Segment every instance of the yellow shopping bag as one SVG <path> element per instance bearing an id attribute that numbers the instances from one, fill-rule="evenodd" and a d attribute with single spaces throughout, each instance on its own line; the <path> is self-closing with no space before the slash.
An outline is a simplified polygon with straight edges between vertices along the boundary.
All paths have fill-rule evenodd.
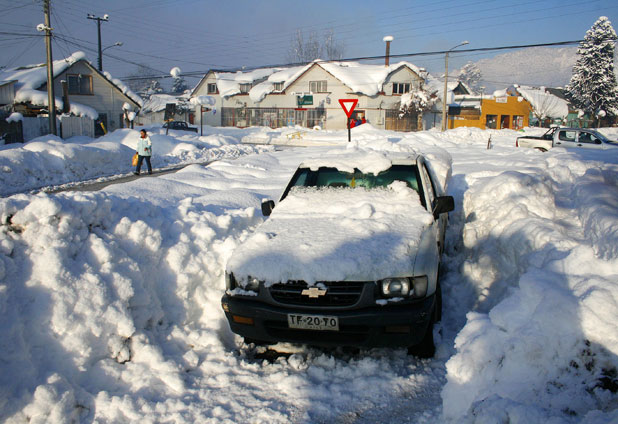
<path id="1" fill-rule="evenodd" d="M 138 153 L 135 153 L 132 158 L 132 166 L 137 166 L 138 160 Z"/>

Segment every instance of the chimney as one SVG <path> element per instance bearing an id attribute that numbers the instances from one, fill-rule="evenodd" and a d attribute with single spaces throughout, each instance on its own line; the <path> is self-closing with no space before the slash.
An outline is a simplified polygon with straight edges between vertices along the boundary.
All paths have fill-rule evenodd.
<path id="1" fill-rule="evenodd" d="M 394 37 L 392 36 L 385 36 L 383 39 L 384 42 L 386 42 L 385 64 L 386 67 L 388 67 L 390 63 L 390 44 L 394 39 Z"/>

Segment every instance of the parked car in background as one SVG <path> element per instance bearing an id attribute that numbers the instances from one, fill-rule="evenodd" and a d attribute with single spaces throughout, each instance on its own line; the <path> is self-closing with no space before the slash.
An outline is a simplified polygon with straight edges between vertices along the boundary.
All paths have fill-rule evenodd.
<path id="1" fill-rule="evenodd" d="M 595 130 L 579 128 L 567 128 L 553 127 L 541 136 L 524 136 L 516 138 L 516 147 L 527 147 L 536 149 L 542 151 L 546 151 L 554 147 L 595 149 L 614 149 L 618 148 L 618 142 L 610 140 L 602 134 Z"/>
<path id="2" fill-rule="evenodd" d="M 433 325 L 441 319 L 442 298 L 438 275 L 449 212 L 454 208 L 453 198 L 442 193 L 423 155 L 394 153 L 374 159 L 369 155 L 328 155 L 300 164 L 276 206 L 273 200 L 262 202 L 262 213 L 270 218 L 233 253 L 226 270 L 226 292 L 222 299 L 222 305 L 232 331 L 244 337 L 246 342 L 265 344 L 292 342 L 314 345 L 372 347 L 377 346 L 408 347 L 410 353 L 424 358 L 434 355 Z M 376 162 L 384 165 L 376 169 Z"/>
<path id="3" fill-rule="evenodd" d="M 197 133 L 198 132 L 198 128 L 189 126 L 186 122 L 180 121 L 171 121 L 164 124 L 163 127 L 167 129 L 174 130 L 189 131 Z"/>

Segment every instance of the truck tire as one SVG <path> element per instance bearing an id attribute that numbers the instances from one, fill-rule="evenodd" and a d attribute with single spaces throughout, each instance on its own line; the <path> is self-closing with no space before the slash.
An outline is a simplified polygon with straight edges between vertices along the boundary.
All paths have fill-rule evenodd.
<path id="1" fill-rule="evenodd" d="M 408 347 L 408 354 L 415 356 L 422 359 L 433 358 L 435 351 L 435 346 L 433 337 L 434 317 L 435 313 L 434 313 L 430 322 L 427 328 L 424 336 L 420 343 L 416 345 Z"/>

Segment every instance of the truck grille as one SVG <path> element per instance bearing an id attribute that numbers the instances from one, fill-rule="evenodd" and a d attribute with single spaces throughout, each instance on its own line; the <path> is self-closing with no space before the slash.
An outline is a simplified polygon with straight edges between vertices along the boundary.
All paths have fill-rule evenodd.
<path id="1" fill-rule="evenodd" d="M 306 295 L 302 295 L 303 290 L 308 288 L 307 282 L 301 281 L 290 281 L 284 284 L 279 283 L 274 285 L 269 288 L 272 298 L 279 303 L 291 305 L 312 306 L 351 306 L 355 304 L 359 301 L 365 282 L 321 282 L 320 287 L 325 286 L 327 289 L 326 294 L 314 298 Z"/>

